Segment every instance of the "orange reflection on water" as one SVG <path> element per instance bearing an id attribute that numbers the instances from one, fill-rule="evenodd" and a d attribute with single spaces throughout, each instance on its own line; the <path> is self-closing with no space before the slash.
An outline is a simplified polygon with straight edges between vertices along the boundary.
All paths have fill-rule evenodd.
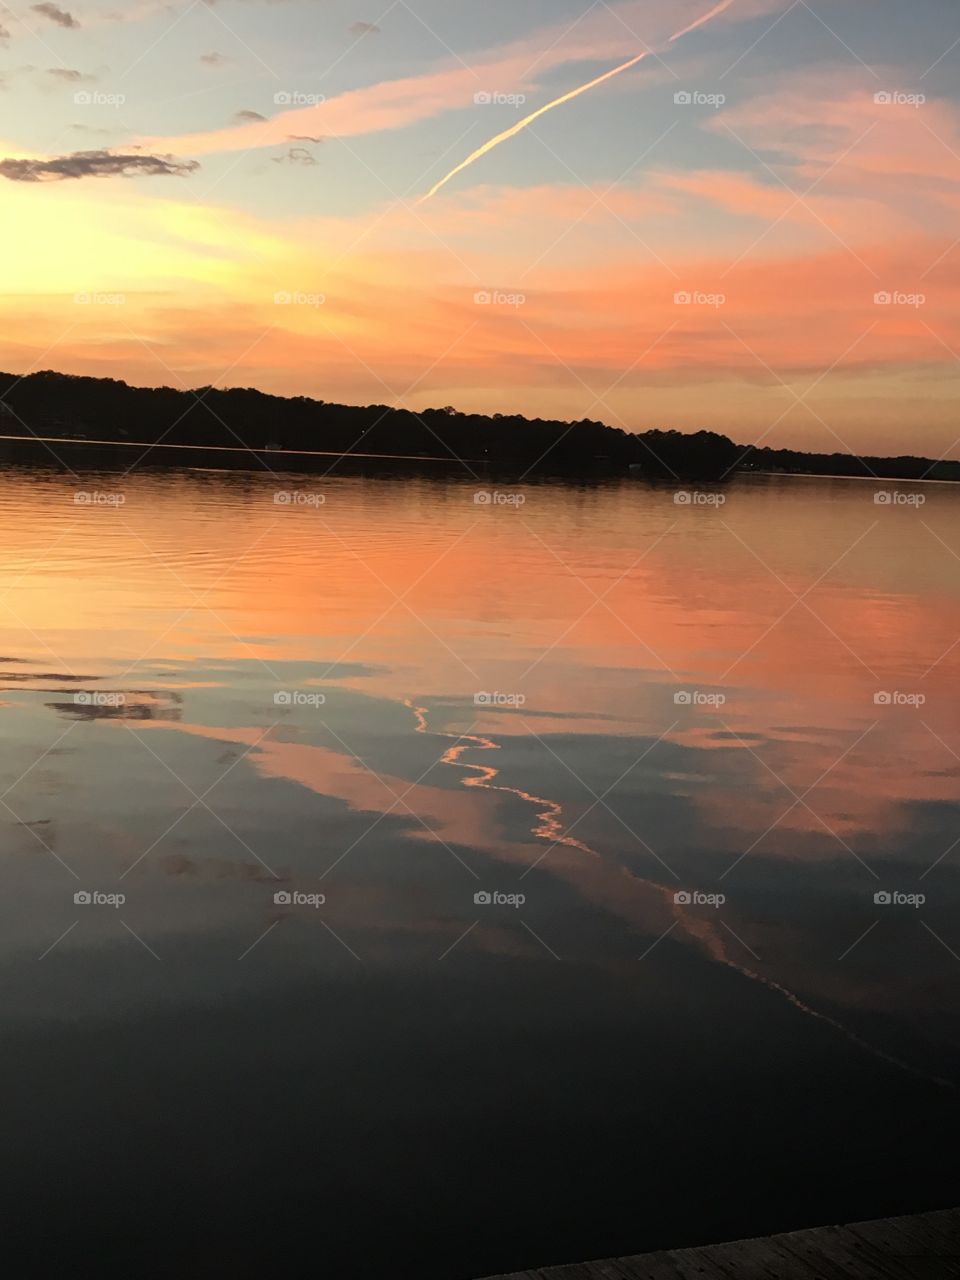
<path id="1" fill-rule="evenodd" d="M 13 473 L 3 491 L 5 581 L 0 648 L 22 662 L 8 671 L 11 682 L 35 671 L 98 675 L 145 688 L 147 676 L 183 690 L 230 686 L 239 663 L 282 685 L 287 663 L 305 664 L 303 684 L 342 679 L 347 687 L 397 701 L 462 703 L 450 727 L 498 737 L 536 729 L 611 736 L 660 736 L 722 756 L 737 751 L 746 785 L 698 788 L 702 816 L 719 830 L 759 834 L 815 782 L 808 804 L 793 804 L 778 830 L 828 838 L 908 826 L 907 804 L 953 801 L 960 745 L 951 708 L 960 617 L 955 587 L 960 528 L 950 486 L 923 485 L 924 507 L 877 507 L 872 483 L 745 478 L 725 487 L 722 507 L 677 506 L 672 490 L 632 484 L 592 487 L 522 485 L 523 505 L 485 506 L 473 502 L 477 483 L 193 474 L 84 477 L 83 487 L 122 488 L 124 503 L 113 507 L 75 505 L 72 477 Z M 475 692 L 491 688 L 523 692 L 525 715 L 492 715 L 472 705 Z M 447 812 L 439 794 L 430 815 L 453 837 L 482 843 L 482 822 Z M 686 709 L 672 701 L 678 689 L 723 694 L 723 705 Z M 277 506 L 276 491 L 295 487 L 324 497 L 317 506 Z M 922 693 L 923 707 L 876 706 L 880 690 Z"/>

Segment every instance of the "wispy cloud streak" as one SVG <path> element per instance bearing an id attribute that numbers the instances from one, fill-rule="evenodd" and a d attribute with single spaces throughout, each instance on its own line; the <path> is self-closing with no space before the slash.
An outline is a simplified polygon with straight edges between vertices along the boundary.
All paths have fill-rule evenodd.
<path id="1" fill-rule="evenodd" d="M 637 65 L 654 51 L 648 49 L 610 70 L 542 106 L 479 147 L 435 184 L 420 200 L 421 204 L 433 197 L 456 176 L 498 146 L 516 136 L 535 121 L 556 108 L 569 102 Z M 713 9 L 670 37 L 667 41 L 668 45 L 697 29 L 730 7 L 735 0 L 722 0 Z"/>

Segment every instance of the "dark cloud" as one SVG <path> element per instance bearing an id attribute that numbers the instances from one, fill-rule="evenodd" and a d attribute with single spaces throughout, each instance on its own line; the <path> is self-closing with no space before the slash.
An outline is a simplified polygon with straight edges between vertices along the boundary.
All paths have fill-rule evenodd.
<path id="1" fill-rule="evenodd" d="M 80 70 L 65 68 L 50 68 L 46 70 L 45 74 L 50 77 L 71 83 L 92 82 L 96 80 L 96 75 L 82 73 Z"/>
<path id="2" fill-rule="evenodd" d="M 313 166 L 318 163 L 311 153 L 305 147 L 296 147 L 288 150 L 285 155 L 273 157 L 275 163 L 281 164 L 286 163 L 295 164 L 305 166 Z"/>
<path id="3" fill-rule="evenodd" d="M 317 145 L 324 143 L 325 138 L 308 135 L 288 135 L 288 140 L 294 142 L 307 143 Z"/>
<path id="4" fill-rule="evenodd" d="M 12 181 L 29 182 L 58 181 L 88 177 L 151 175 L 182 175 L 193 172 L 200 167 L 197 161 L 180 161 L 171 155 L 118 154 L 105 150 L 89 150 L 45 160 L 10 158 L 0 160 L 0 176 Z"/>
<path id="5" fill-rule="evenodd" d="M 267 117 L 258 112 L 248 109 L 244 109 L 236 112 L 234 118 L 241 121 L 246 121 L 265 122 Z"/>
<path id="6" fill-rule="evenodd" d="M 376 24 L 365 22 L 354 22 L 349 29 L 350 33 L 355 36 L 361 36 L 380 33 L 380 28 Z"/>
<path id="7" fill-rule="evenodd" d="M 38 3 L 31 6 L 32 11 L 45 17 L 58 26 L 65 28 L 79 28 L 80 24 L 74 16 L 57 5 L 46 1 L 42 3 Z"/>
<path id="8" fill-rule="evenodd" d="M 0 42 L 4 42 L 10 39 L 10 34 L 8 30 L 0 23 Z"/>
<path id="9" fill-rule="evenodd" d="M 66 67 L 54 67 L 42 68 L 28 63 L 9 70 L 6 74 L 0 72 L 0 90 L 17 81 L 27 80 L 41 89 L 47 90 L 53 85 L 95 83 L 98 79 L 97 75 Z"/>
<path id="10" fill-rule="evenodd" d="M 209 66 L 219 66 L 224 64 L 230 60 L 224 55 L 216 51 L 212 51 L 200 55 L 199 61 Z"/>

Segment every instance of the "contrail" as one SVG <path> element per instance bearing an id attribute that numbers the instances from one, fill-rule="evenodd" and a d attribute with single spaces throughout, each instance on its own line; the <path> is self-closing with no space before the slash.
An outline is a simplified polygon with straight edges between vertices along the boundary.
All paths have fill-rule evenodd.
<path id="1" fill-rule="evenodd" d="M 683 29 L 670 37 L 667 43 L 672 43 L 700 27 L 722 13 L 731 6 L 734 0 L 722 0 L 715 7 Z"/>
<path id="2" fill-rule="evenodd" d="M 647 50 L 618 66 L 546 104 L 483 144 L 433 186 L 417 203 L 421 204 L 430 199 L 454 177 L 499 145 L 515 136 L 544 114 L 570 101 L 636 65 L 650 54 L 652 50 Z M 666 43 L 670 44 L 700 27 L 730 7 L 735 0 L 721 0 L 714 8 L 691 24 L 671 36 Z"/>

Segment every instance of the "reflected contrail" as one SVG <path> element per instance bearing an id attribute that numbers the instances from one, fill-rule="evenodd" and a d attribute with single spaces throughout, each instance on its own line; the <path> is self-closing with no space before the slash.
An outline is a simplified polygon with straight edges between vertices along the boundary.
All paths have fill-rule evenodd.
<path id="1" fill-rule="evenodd" d="M 433 196 L 454 177 L 499 145 L 515 136 L 544 114 L 574 99 L 595 87 L 636 65 L 650 54 L 652 50 L 646 50 L 640 54 L 546 104 L 483 144 L 434 185 L 417 203 L 422 204 Z M 735 0 L 722 0 L 711 10 L 686 27 L 672 35 L 666 43 L 670 44 L 700 27 L 730 7 Z"/>
<path id="2" fill-rule="evenodd" d="M 850 1043 L 870 1055 L 911 1075 L 945 1088 L 956 1089 L 954 1082 L 915 1066 L 867 1040 L 832 1016 L 813 1007 L 784 985 L 740 963 L 729 954 L 727 941 L 709 920 L 702 920 L 685 911 L 679 911 L 673 890 L 656 882 L 642 879 L 623 865 L 612 873 L 645 890 L 649 897 L 660 900 L 666 920 L 673 915 L 674 923 L 661 937 L 665 937 L 680 925 L 679 937 L 684 937 L 710 960 L 723 965 L 781 997 L 803 1014 L 832 1028 Z M 536 807 L 537 824 L 529 829 L 537 839 L 548 841 L 552 850 L 563 845 L 587 855 L 597 864 L 604 864 L 603 856 L 588 844 L 568 834 L 562 804 L 525 791 L 521 788 L 493 781 L 501 775 L 498 767 L 464 761 L 459 758 L 469 749 L 500 750 L 500 744 L 489 738 L 468 732 L 460 734 L 431 728 L 428 721 L 428 708 L 406 698 L 402 703 L 414 713 L 416 733 L 451 739 L 452 743 L 441 756 L 440 763 L 472 772 L 473 776 L 464 779 L 463 785 L 512 795 Z M 582 882 L 571 876 L 568 881 L 577 889 Z"/>

